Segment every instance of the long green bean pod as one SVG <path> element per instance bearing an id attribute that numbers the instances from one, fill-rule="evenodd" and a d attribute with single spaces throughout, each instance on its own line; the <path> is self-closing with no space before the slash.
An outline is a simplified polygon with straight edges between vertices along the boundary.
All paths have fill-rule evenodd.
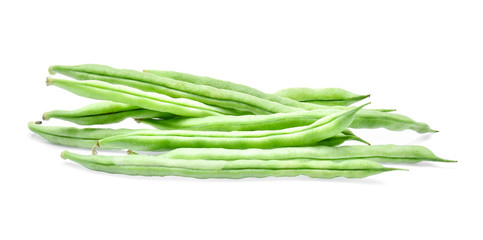
<path id="1" fill-rule="evenodd" d="M 154 156 L 137 155 L 117 156 L 83 155 L 76 154 L 65 151 L 62 154 L 62 158 L 74 161 L 90 169 L 100 171 L 132 175 L 157 176 L 178 176 L 198 178 L 224 178 L 237 179 L 251 177 L 259 178 L 272 176 L 277 177 L 290 177 L 303 175 L 315 178 L 332 178 L 336 177 L 357 178 L 362 178 L 367 176 L 397 169 L 385 167 L 375 162 L 363 160 L 355 160 L 338 162 L 322 161 L 316 161 L 303 159 L 293 160 L 236 160 L 232 161 L 206 160 L 198 160 L 166 159 L 162 157 Z"/>
<path id="2" fill-rule="evenodd" d="M 297 101 L 313 103 L 328 106 L 347 106 L 364 99 L 371 95 L 359 95 L 340 88 L 321 88 L 317 89 L 309 88 L 288 88 L 276 92 L 275 94 L 283 97 L 292 99 Z"/>
<path id="3" fill-rule="evenodd" d="M 165 158 L 176 159 L 199 159 L 222 160 L 234 160 L 243 159 L 248 160 L 252 159 L 263 160 L 280 160 L 303 159 L 309 159 L 323 161 L 341 161 L 358 159 L 362 159 L 380 162 L 407 163 L 415 163 L 423 161 L 448 162 L 453 162 L 455 161 L 439 158 L 431 151 L 423 146 L 411 145 L 349 145 L 338 147 L 317 146 L 303 147 L 291 147 L 268 149 L 243 149 L 245 150 L 216 148 L 211 149 L 193 148 L 180 148 L 158 155 Z"/>
<path id="4" fill-rule="evenodd" d="M 82 125 L 107 124 L 120 122 L 127 118 L 153 118 L 168 119 L 176 116 L 170 113 L 154 111 L 141 108 L 136 106 L 120 103 L 106 101 L 91 104 L 75 110 L 56 110 L 47 112 L 43 114 L 43 120 L 48 120 L 52 118 L 60 119 Z"/>
<path id="5" fill-rule="evenodd" d="M 100 139 L 114 136 L 150 131 L 149 129 L 121 129 L 99 128 L 80 128 L 61 126 L 47 126 L 43 125 L 39 122 L 31 122 L 27 125 L 31 131 L 37 134 L 49 142 L 59 145 L 69 146 L 92 149 Z M 343 142 L 353 140 L 368 144 L 367 142 L 353 134 L 351 134 L 347 129 L 340 133 L 314 144 L 315 145 L 334 146 L 342 144 Z"/>
<path id="6" fill-rule="evenodd" d="M 251 131 L 226 132 L 214 131 L 167 130 L 158 130 L 110 137 L 99 140 L 97 145 L 101 148 L 105 148 L 143 150 L 155 150 L 170 149 L 182 147 L 195 147 L 214 148 L 218 147 L 229 148 L 271 148 L 287 146 L 298 146 L 311 145 L 336 135 L 348 127 L 353 120 L 354 116 L 364 105 L 347 111 L 335 113 L 321 119 L 307 126 L 297 127 L 279 130 Z"/>
<path id="7" fill-rule="evenodd" d="M 321 107 L 315 104 L 304 103 L 287 98 L 283 97 L 273 94 L 268 94 L 261 91 L 257 89 L 244 85 L 222 80 L 217 79 L 209 77 L 193 75 L 191 74 L 172 71 L 146 70 L 143 71 L 156 75 L 160 77 L 164 77 L 178 80 L 189 83 L 214 87 L 219 89 L 223 89 L 240 92 L 270 101 L 279 103 L 287 106 L 309 110 L 320 109 Z"/>
<path id="8" fill-rule="evenodd" d="M 343 106 L 325 106 L 320 104 L 307 102 L 302 102 L 291 99 L 286 97 L 280 96 L 276 94 L 269 94 L 248 86 L 231 82 L 203 76 L 199 76 L 186 73 L 171 71 L 149 70 L 144 70 L 144 72 L 150 73 L 162 77 L 164 77 L 195 84 L 209 86 L 221 89 L 225 89 L 242 93 L 248 94 L 253 96 L 282 104 L 288 106 L 308 110 L 334 108 L 341 110 L 348 110 Z M 394 109 L 371 109 L 372 111 L 376 111 L 387 112 L 394 111 Z M 344 97 L 348 97 L 348 93 L 345 93 Z M 342 95 L 342 93 L 338 93 L 338 95 Z"/>
<path id="9" fill-rule="evenodd" d="M 47 80 L 47 85 L 53 85 L 62 88 L 75 94 L 81 96 L 99 100 L 105 100 L 138 106 L 147 109 L 162 112 L 166 112 L 181 116 L 194 117 L 210 116 L 214 115 L 231 114 L 231 112 L 221 108 L 206 105 L 202 103 L 187 99 L 175 99 L 164 95 L 151 92 L 144 92 L 137 89 L 125 86 L 111 84 L 95 80 L 78 81 L 74 80 L 56 79 L 48 77 Z"/>
<path id="10" fill-rule="evenodd" d="M 117 135 L 129 134 L 134 133 L 146 130 L 128 129 L 120 129 L 98 128 L 83 128 L 81 129 L 73 127 L 57 126 L 46 126 L 41 124 L 41 122 L 29 122 L 28 126 L 31 131 L 37 134 L 49 142 L 54 144 L 68 146 L 92 149 L 96 144 L 98 140 L 109 137 Z"/>
<path id="11" fill-rule="evenodd" d="M 136 121 L 148 124 L 158 129 L 182 129 L 199 130 L 222 131 L 240 131 L 263 130 L 274 130 L 307 125 L 311 124 L 323 117 L 342 111 L 335 109 L 319 109 L 315 110 L 289 113 L 282 113 L 267 115 L 224 116 L 213 116 L 201 118 L 175 118 L 166 120 L 152 119 L 139 119 Z M 389 130 L 398 131 L 409 129 L 421 133 L 435 132 L 427 124 L 415 121 L 405 116 L 398 114 L 382 112 L 378 112 L 362 109 L 356 113 L 354 120 L 349 127 L 354 128 L 385 128 Z"/>
<path id="12" fill-rule="evenodd" d="M 248 111 L 257 114 L 265 114 L 281 112 L 289 112 L 300 111 L 301 109 L 285 105 L 257 97 L 252 95 L 226 89 L 221 89 L 205 85 L 198 85 L 169 78 L 161 77 L 148 73 L 140 72 L 132 70 L 121 69 L 117 69 L 102 65 L 88 64 L 75 66 L 63 66 L 57 65 L 49 67 L 49 72 L 54 73 L 59 73 L 80 80 L 91 80 L 91 79 L 109 82 L 115 84 L 120 84 L 142 90 L 160 93 L 175 98 L 185 98 L 195 100 L 210 105 L 227 108 L 231 108 L 244 112 Z"/>

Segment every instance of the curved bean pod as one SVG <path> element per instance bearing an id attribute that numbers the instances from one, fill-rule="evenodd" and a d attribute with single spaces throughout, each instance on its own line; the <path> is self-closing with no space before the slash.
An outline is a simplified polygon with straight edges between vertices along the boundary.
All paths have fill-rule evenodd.
<path id="1" fill-rule="evenodd" d="M 111 102 L 105 101 L 107 102 L 100 102 L 91 104 L 76 110 L 56 110 L 47 112 L 42 115 L 43 120 L 48 120 L 52 118 L 62 119 L 63 120 L 73 122 L 80 125 L 107 124 L 120 122 L 127 118 L 155 118 L 168 119 L 176 116 L 170 113 L 154 111 L 141 108 L 136 106 L 120 103 Z"/>
<path id="2" fill-rule="evenodd" d="M 279 103 L 287 106 L 309 110 L 319 109 L 322 107 L 315 104 L 304 103 L 287 98 L 283 97 L 273 94 L 268 94 L 254 88 L 244 85 L 231 82 L 203 76 L 199 76 L 185 73 L 170 71 L 148 70 L 144 70 L 144 71 L 155 75 L 160 77 L 164 77 L 178 80 L 199 85 L 211 86 L 219 89 L 223 89 L 235 91 L 253 96 L 270 101 Z"/>
<path id="3" fill-rule="evenodd" d="M 302 102 L 291 99 L 286 97 L 280 96 L 276 94 L 268 94 L 251 87 L 244 85 L 222 80 L 212 78 L 203 76 L 199 76 L 186 73 L 172 71 L 144 70 L 146 72 L 162 77 L 170 78 L 178 80 L 195 84 L 202 85 L 210 86 L 221 89 L 225 89 L 247 94 L 260 98 L 279 103 L 287 106 L 294 107 L 307 110 L 324 109 L 330 109 L 334 108 L 341 110 L 347 110 L 347 108 L 343 106 L 326 106 L 318 104 L 306 102 Z M 370 109 L 373 111 L 379 111 L 386 112 L 395 111 L 392 109 Z"/>
<path id="4" fill-rule="evenodd" d="M 199 159 L 222 160 L 254 159 L 263 160 L 279 160 L 306 159 L 330 161 L 342 161 L 347 160 L 362 159 L 380 162 L 407 163 L 416 163 L 422 161 L 449 162 L 455 162 L 453 161 L 440 158 L 435 155 L 428 149 L 422 146 L 410 145 L 374 145 L 370 146 L 362 145 L 352 145 L 348 146 L 334 147 L 321 146 L 299 147 L 293 147 L 269 149 L 248 149 L 242 150 L 218 148 L 214 149 L 186 148 L 179 148 L 160 155 L 164 158 L 177 159 Z"/>
<path id="5" fill-rule="evenodd" d="M 249 111 L 258 114 L 265 114 L 281 112 L 288 112 L 301 111 L 301 109 L 295 108 L 240 92 L 203 85 L 199 85 L 168 78 L 161 77 L 148 73 L 124 69 L 117 69 L 102 65 L 88 64 L 75 66 L 63 66 L 57 65 L 49 67 L 49 72 L 54 73 L 58 73 L 81 80 L 95 79 L 137 88 L 146 91 L 152 91 L 173 97 L 190 99 L 216 106 L 232 108 L 241 111 Z"/>
<path id="6" fill-rule="evenodd" d="M 347 161 L 337 163 L 306 160 L 277 161 L 255 160 L 217 161 L 205 160 L 181 160 L 165 159 L 154 156 L 131 155 L 125 156 L 115 156 L 81 155 L 63 151 L 62 158 L 74 161 L 90 169 L 99 171 L 132 175 L 157 176 L 178 176 L 198 178 L 226 178 L 237 179 L 251 177 L 267 177 L 271 176 L 280 177 L 289 177 L 303 175 L 315 178 L 332 178 L 337 177 L 356 178 L 360 178 L 375 174 L 398 169 L 388 168 L 374 162 L 361 160 Z"/>
<path id="7" fill-rule="evenodd" d="M 103 138 L 112 137 L 112 136 L 129 134 L 141 132 L 150 131 L 149 129 L 121 129 L 99 128 L 80 128 L 60 126 L 45 126 L 38 122 L 31 122 L 27 125 L 31 131 L 37 134 L 49 142 L 59 145 L 70 146 L 91 149 L 96 145 L 97 141 Z M 353 140 L 366 143 L 363 139 L 358 138 L 357 136 L 348 134 L 345 129 L 343 132 L 327 139 L 321 141 L 315 144 L 316 145 L 333 146 L 341 144 L 346 141 Z"/>
<path id="8" fill-rule="evenodd" d="M 175 99 L 164 95 L 151 92 L 144 92 L 137 89 L 125 86 L 115 85 L 95 80 L 80 81 L 60 79 L 56 79 L 48 77 L 47 80 L 47 85 L 53 85 L 64 89 L 80 96 L 101 100 L 105 100 L 138 106 L 147 109 L 162 112 L 166 112 L 181 116 L 194 117 L 210 116 L 214 115 L 231 114 L 228 110 L 206 105 L 202 103 L 187 99 Z"/>
<path id="9" fill-rule="evenodd" d="M 292 99 L 298 101 L 307 102 L 329 106 L 347 106 L 364 99 L 371 95 L 359 95 L 340 88 L 321 88 L 317 89 L 309 88 L 288 88 L 275 92 L 276 95 Z"/>
<path id="10" fill-rule="evenodd" d="M 158 129 L 163 129 L 167 130 L 172 129 L 207 130 L 214 131 L 240 131 L 263 130 L 275 130 L 312 124 L 319 119 L 328 115 L 342 111 L 335 109 L 320 109 L 316 110 L 290 113 L 282 113 L 267 115 L 226 116 L 215 116 L 200 118 L 175 118 L 166 120 L 150 119 L 137 119 L 138 122 L 145 123 L 150 125 Z M 415 121 L 403 115 L 362 109 L 356 115 L 350 126 L 352 128 L 385 128 L 389 130 L 398 131 L 409 129 L 421 133 L 435 132 L 427 124 Z"/>
<path id="11" fill-rule="evenodd" d="M 308 126 L 290 128 L 281 130 L 226 132 L 209 131 L 169 130 L 165 131 L 159 130 L 110 137 L 99 140 L 97 144 L 101 147 L 120 149 L 147 150 L 156 150 L 169 149 L 183 147 L 200 147 L 213 148 L 217 147 L 230 148 L 270 148 L 288 146 L 300 146 L 313 144 L 336 135 L 345 129 L 352 121 L 356 112 L 364 106 L 360 106 L 351 110 L 332 114 L 319 120 Z"/>

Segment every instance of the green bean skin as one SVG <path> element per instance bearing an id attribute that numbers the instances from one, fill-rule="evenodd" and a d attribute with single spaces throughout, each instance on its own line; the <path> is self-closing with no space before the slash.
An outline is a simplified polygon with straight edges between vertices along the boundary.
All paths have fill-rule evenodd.
<path id="1" fill-rule="evenodd" d="M 222 160 L 254 159 L 263 160 L 278 160 L 307 159 L 329 161 L 360 160 L 364 159 L 379 162 L 406 163 L 415 163 L 423 161 L 446 162 L 455 162 L 453 161 L 440 158 L 435 155 L 428 149 L 422 146 L 410 145 L 348 145 L 350 146 L 333 147 L 321 146 L 299 147 L 292 147 L 269 149 L 247 149 L 243 150 L 216 148 L 212 149 L 192 148 L 179 148 L 160 155 L 165 158 L 176 159 L 199 159 Z"/>
<path id="2" fill-rule="evenodd" d="M 226 132 L 208 131 L 170 130 L 164 131 L 158 130 L 132 134 L 114 136 L 99 140 L 97 144 L 101 148 L 105 147 L 119 149 L 147 150 L 147 151 L 177 148 L 182 147 L 197 147 L 214 148 L 218 147 L 229 148 L 270 148 L 288 146 L 298 146 L 311 145 L 328 138 L 333 137 L 345 129 L 352 121 L 356 112 L 364 106 L 362 106 L 346 111 L 332 114 L 317 121 L 310 125 L 306 126 L 277 130 Z"/>
<path id="3" fill-rule="evenodd" d="M 100 102 L 91 104 L 76 110 L 56 110 L 47 112 L 43 114 L 43 120 L 48 120 L 52 118 L 60 119 L 82 125 L 107 124 L 120 122 L 128 118 L 155 118 L 168 119 L 176 116 L 170 113 L 154 111 L 145 109 L 139 107 L 126 104 L 111 102 L 107 101 L 105 102 Z"/>
<path id="4" fill-rule="evenodd" d="M 96 145 L 97 141 L 103 138 L 119 135 L 136 133 L 145 130 L 123 129 L 116 129 L 94 128 L 85 128 L 81 129 L 73 127 L 55 126 L 47 126 L 37 123 L 33 122 L 29 122 L 28 126 L 31 131 L 37 134 L 49 142 L 59 145 L 68 146 L 91 149 Z"/>
<path id="5" fill-rule="evenodd" d="M 231 113 L 223 109 L 206 105 L 202 103 L 187 99 L 176 99 L 160 94 L 149 92 L 144 92 L 134 88 L 119 85 L 115 85 L 95 80 L 90 80 L 82 81 L 48 78 L 47 81 L 47 85 L 53 85 L 62 88 L 75 94 L 81 96 L 99 100 L 105 100 L 138 106 L 150 110 L 162 112 L 166 112 L 181 116 L 194 117 L 199 117 L 216 115 L 229 114 Z"/>
<path id="6" fill-rule="evenodd" d="M 399 169 L 387 168 L 374 162 L 362 160 L 345 161 L 338 163 L 304 160 L 279 161 L 273 160 L 246 160 L 224 161 L 198 160 L 181 160 L 165 159 L 154 156 L 131 155 L 125 156 L 115 156 L 81 155 L 63 151 L 62 158 L 74 161 L 90 169 L 105 172 L 132 175 L 155 176 L 177 176 L 197 178 L 222 178 L 237 179 L 251 177 L 260 178 L 273 176 L 274 177 L 292 177 L 303 175 L 315 178 L 332 178 L 336 177 L 357 178 L 361 178 L 384 172 Z"/>
<path id="7" fill-rule="evenodd" d="M 147 119 L 138 119 L 139 122 L 148 124 L 158 129 L 164 129 L 166 130 L 173 129 L 207 130 L 212 131 L 240 131 L 263 130 L 275 130 L 312 124 L 318 119 L 343 110 L 331 109 L 320 109 L 316 110 L 290 113 L 282 113 L 267 115 L 228 116 L 216 116 L 200 118 L 175 118 L 167 120 Z M 409 129 L 421 133 L 435 132 L 427 124 L 415 121 L 403 115 L 362 109 L 356 115 L 350 126 L 352 128 L 384 128 L 389 130 L 398 131 Z"/>
<path id="8" fill-rule="evenodd" d="M 49 68 L 50 73 L 60 73 L 64 75 L 83 80 L 87 77 L 106 81 L 106 77 L 111 77 L 117 79 L 109 79 L 109 81 L 123 79 L 127 80 L 118 83 L 133 87 L 140 87 L 139 83 L 135 86 L 130 84 L 134 81 L 141 83 L 148 83 L 157 92 L 173 97 L 180 98 L 187 98 L 215 106 L 232 108 L 241 111 L 249 111 L 258 114 L 265 114 L 281 112 L 288 112 L 301 111 L 301 109 L 284 105 L 279 103 L 270 101 L 247 94 L 226 89 L 221 89 L 203 85 L 199 85 L 168 78 L 160 77 L 153 74 L 131 70 L 111 68 L 107 66 L 91 64 L 74 66 L 64 66 L 56 65 Z M 89 74 L 88 77 L 81 74 Z M 147 91 L 144 87 L 142 90 Z"/>
<path id="9" fill-rule="evenodd" d="M 298 101 L 307 102 L 329 106 L 347 106 L 364 99 L 371 95 L 359 95 L 340 88 L 321 88 L 317 89 L 309 88 L 288 88 L 275 92 L 276 95 L 292 99 Z"/>

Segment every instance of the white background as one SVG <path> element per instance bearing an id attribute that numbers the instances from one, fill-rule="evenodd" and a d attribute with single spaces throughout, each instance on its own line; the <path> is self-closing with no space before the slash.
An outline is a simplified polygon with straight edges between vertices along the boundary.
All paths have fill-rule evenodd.
<path id="1" fill-rule="evenodd" d="M 1 104 L 2 148 L 1 162 L 0 239 L 344 239 L 481 239 L 482 206 L 481 101 L 483 70 L 483 9 L 481 1 L 385 1 L 378 1 L 224 1 L 171 1 L 167 2 L 127 1 L 14 1 L 0 3 L 0 54 L 2 70 Z M 420 144 L 428 147 L 441 157 L 460 161 L 453 164 L 422 163 L 414 165 L 398 165 L 411 171 L 390 172 L 359 180 L 336 179 L 324 180 L 303 177 L 232 180 L 202 180 L 174 177 L 134 177 L 94 172 L 60 158 L 60 151 L 67 149 L 82 153 L 87 151 L 48 144 L 28 131 L 26 123 L 40 119 L 42 112 L 55 109 L 73 109 L 93 102 L 54 87 L 45 87 L 48 65 L 97 63 L 122 68 L 176 70 L 238 82 L 271 92 L 287 87 L 340 87 L 362 94 L 371 93 L 372 108 L 397 108 L 398 112 L 427 123 L 441 132 L 431 135 L 422 135 L 409 131 L 363 130 L 356 133 L 374 144 Z M 115 127 L 137 126 L 131 120 Z M 70 125 L 61 121 L 49 121 L 48 125 Z"/>

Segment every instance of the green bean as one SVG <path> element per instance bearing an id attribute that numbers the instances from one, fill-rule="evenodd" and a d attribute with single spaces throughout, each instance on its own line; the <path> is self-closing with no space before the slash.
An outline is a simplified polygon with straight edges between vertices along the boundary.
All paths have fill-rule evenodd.
<path id="1" fill-rule="evenodd" d="M 268 94 L 248 86 L 227 81 L 220 80 L 208 77 L 194 75 L 185 73 L 170 71 L 148 70 L 143 71 L 156 75 L 160 77 L 164 77 L 173 79 L 189 83 L 214 87 L 216 88 L 229 90 L 247 94 L 270 101 L 282 104 L 288 106 L 307 110 L 324 109 L 331 109 L 335 108 L 341 110 L 347 110 L 347 108 L 343 106 L 326 106 L 305 102 L 301 102 L 288 98 L 274 94 Z M 392 109 L 370 109 L 373 111 L 379 111 L 386 112 L 395 111 Z"/>
<path id="2" fill-rule="evenodd" d="M 222 131 L 240 131 L 263 130 L 275 130 L 312 124 L 318 119 L 343 110 L 331 109 L 319 109 L 315 110 L 290 113 L 282 113 L 267 115 L 226 116 L 213 116 L 201 118 L 175 118 L 166 120 L 150 119 L 137 119 L 138 122 L 145 123 L 150 125 L 158 129 L 182 129 L 199 130 Z M 385 128 L 389 130 L 398 131 L 409 129 L 420 133 L 435 132 L 427 124 L 415 121 L 403 115 L 391 113 L 378 112 L 362 109 L 356 115 L 350 126 L 352 128 Z"/>
<path id="3" fill-rule="evenodd" d="M 238 92 L 243 93 L 250 95 L 273 102 L 279 103 L 287 106 L 309 110 L 319 109 L 322 107 L 315 104 L 306 103 L 302 103 L 288 98 L 283 97 L 273 94 L 268 94 L 251 87 L 244 85 L 203 76 L 198 76 L 190 74 L 178 72 L 170 71 L 148 70 L 144 70 L 144 71 L 155 75 L 161 77 L 170 78 L 189 83 L 214 87 L 220 89 L 224 89 Z"/>
<path id="4" fill-rule="evenodd" d="M 146 130 L 124 129 L 93 128 L 85 128 L 81 129 L 73 127 L 53 126 L 47 126 L 41 125 L 41 122 L 29 122 L 28 126 L 31 131 L 37 134 L 49 142 L 59 145 L 69 146 L 92 149 L 100 139 L 117 135 L 129 134 L 138 132 Z"/>
<path id="5" fill-rule="evenodd" d="M 307 102 L 329 106 L 347 106 L 364 99 L 371 95 L 359 95 L 340 88 L 321 88 L 317 89 L 309 88 L 288 88 L 279 91 L 275 93 L 276 95 L 292 99 L 298 101 Z"/>
<path id="6" fill-rule="evenodd" d="M 49 142 L 59 145 L 70 146 L 91 149 L 95 146 L 98 140 L 109 137 L 118 135 L 122 135 L 141 132 L 150 131 L 149 129 L 122 129 L 100 128 L 80 128 L 60 126 L 49 126 L 41 125 L 41 122 L 31 122 L 27 125 L 31 131 L 37 134 Z M 316 145 L 333 146 L 341 144 L 346 141 L 353 140 L 365 143 L 367 142 L 349 133 L 347 129 L 334 136 L 321 141 L 315 144 Z"/>
<path id="7" fill-rule="evenodd" d="M 199 159 L 222 160 L 236 160 L 241 159 L 248 160 L 252 159 L 263 160 L 278 160 L 307 159 L 328 161 L 361 160 L 363 159 L 380 162 L 407 163 L 416 163 L 422 161 L 449 162 L 455 162 L 453 161 L 440 158 L 435 155 L 428 149 L 422 146 L 410 145 L 374 145 L 370 146 L 364 145 L 348 145 L 350 146 L 333 147 L 321 146 L 299 147 L 292 147 L 269 149 L 247 149 L 243 150 L 216 148 L 211 149 L 191 148 L 179 148 L 160 155 L 164 158 L 177 159 Z"/>
<path id="8" fill-rule="evenodd" d="M 332 146 L 336 146 L 350 140 L 357 141 L 370 145 L 368 142 L 355 135 L 355 134 L 347 128 L 340 133 L 334 136 L 317 143 L 315 144 L 317 145 Z M 175 130 L 186 129 L 181 127 L 177 128 L 175 126 L 165 127 L 163 123 L 164 119 L 135 119 L 139 123 L 145 123 L 154 127 L 161 130 Z M 262 130 L 274 130 L 272 129 L 263 129 L 259 127 L 254 127 L 253 129 L 249 129 L 245 128 L 237 129 L 239 131 Z M 216 131 L 223 131 L 219 129 L 205 129 L 199 125 L 196 126 L 201 128 L 195 130 Z M 279 114 L 282 116 L 287 114 Z M 279 129 L 283 129 L 281 125 Z M 232 130 L 231 128 L 226 131 Z M 261 116 L 263 115 L 258 115 Z M 291 126 L 287 127 L 288 128 Z"/>
<path id="9" fill-rule="evenodd" d="M 244 112 L 249 111 L 258 114 L 266 114 L 280 112 L 289 112 L 300 111 L 301 109 L 284 105 L 279 103 L 270 101 L 247 94 L 229 90 L 216 88 L 204 85 L 199 85 L 168 78 L 160 77 L 153 74 L 123 69 L 117 69 L 102 65 L 86 64 L 87 65 L 69 66 L 64 66 L 56 65 L 49 68 L 50 73 L 58 73 L 81 80 L 88 80 L 92 79 L 110 82 L 136 88 L 145 91 L 153 91 L 177 98 L 185 98 L 216 106 L 227 108 L 232 108 Z"/>
<path id="10" fill-rule="evenodd" d="M 169 149 L 183 147 L 202 147 L 213 148 L 217 147 L 230 148 L 270 148 L 288 146 L 301 146 L 314 144 L 318 142 L 336 135 L 345 129 L 352 121 L 356 112 L 361 109 L 364 105 L 347 111 L 335 113 L 320 119 L 311 125 L 280 130 L 226 132 L 208 131 L 172 130 L 158 130 L 110 137 L 99 140 L 97 144 L 101 148 L 129 149 L 138 150 L 154 150 Z"/>
<path id="11" fill-rule="evenodd" d="M 198 117 L 214 115 L 231 114 L 224 109 L 206 105 L 202 103 L 187 99 L 176 99 L 163 95 L 151 92 L 144 92 L 137 89 L 125 86 L 111 84 L 95 80 L 78 81 L 61 79 L 47 78 L 47 85 L 53 85 L 62 88 L 80 96 L 101 100 L 105 100 L 138 106 L 147 109 L 162 112 L 166 112 L 181 116 Z"/>
<path id="12" fill-rule="evenodd" d="M 62 119 L 63 120 L 73 122 L 80 125 L 107 124 L 120 122 L 127 118 L 156 118 L 167 119 L 172 118 L 176 115 L 169 113 L 149 110 L 134 106 L 121 103 L 110 102 L 106 101 L 107 102 L 100 102 L 91 104 L 76 110 L 56 110 L 44 113 L 43 116 L 43 120 L 48 120 L 52 118 Z"/>
<path id="13" fill-rule="evenodd" d="M 347 128 L 340 133 L 334 136 L 317 143 L 315 144 L 317 145 L 332 146 L 336 146 L 348 141 L 352 140 L 361 142 L 370 145 L 368 142 L 355 135 L 355 134 Z M 154 127 L 161 130 L 173 130 L 186 129 L 186 127 L 177 127 L 173 125 L 167 126 L 163 123 L 167 120 L 157 119 L 136 119 L 137 122 L 141 123 L 145 123 Z M 270 127 L 266 129 L 263 129 L 263 126 L 271 126 L 269 125 L 258 125 L 258 127 L 252 125 L 253 129 L 249 126 L 245 125 L 245 127 L 240 128 L 233 131 L 240 131 L 263 130 L 275 130 Z M 226 129 L 222 130 L 219 128 L 212 128 L 214 129 L 205 128 L 201 125 L 195 125 L 196 129 L 189 128 L 193 130 L 208 131 L 230 131 L 234 129 Z M 278 114 L 281 116 L 288 115 L 286 114 Z M 283 129 L 283 126 L 279 126 L 279 129 Z M 292 127 L 289 124 L 286 128 Z M 287 120 L 286 118 L 282 117 L 283 120 Z M 182 119 L 186 121 L 186 118 Z M 227 125 L 221 125 L 222 127 Z M 260 116 L 265 116 L 263 115 L 257 115 Z M 213 124 L 209 126 L 214 126 Z M 219 124 L 215 126 L 220 126 Z"/>
<path id="14" fill-rule="evenodd" d="M 332 178 L 336 177 L 357 178 L 367 177 L 367 176 L 393 170 L 401 170 L 393 168 L 387 168 L 375 162 L 362 160 L 343 161 L 338 163 L 307 160 L 286 160 L 282 161 L 272 160 L 243 160 L 227 161 L 164 159 L 162 157 L 137 155 L 117 156 L 81 155 L 63 151 L 62 158 L 74 161 L 90 169 L 112 173 L 118 173 L 132 175 L 157 176 L 178 176 L 198 178 L 228 178 L 235 179 L 251 177 L 255 177 L 259 178 L 272 176 L 279 177 L 289 177 L 303 175 L 315 178 Z"/>

